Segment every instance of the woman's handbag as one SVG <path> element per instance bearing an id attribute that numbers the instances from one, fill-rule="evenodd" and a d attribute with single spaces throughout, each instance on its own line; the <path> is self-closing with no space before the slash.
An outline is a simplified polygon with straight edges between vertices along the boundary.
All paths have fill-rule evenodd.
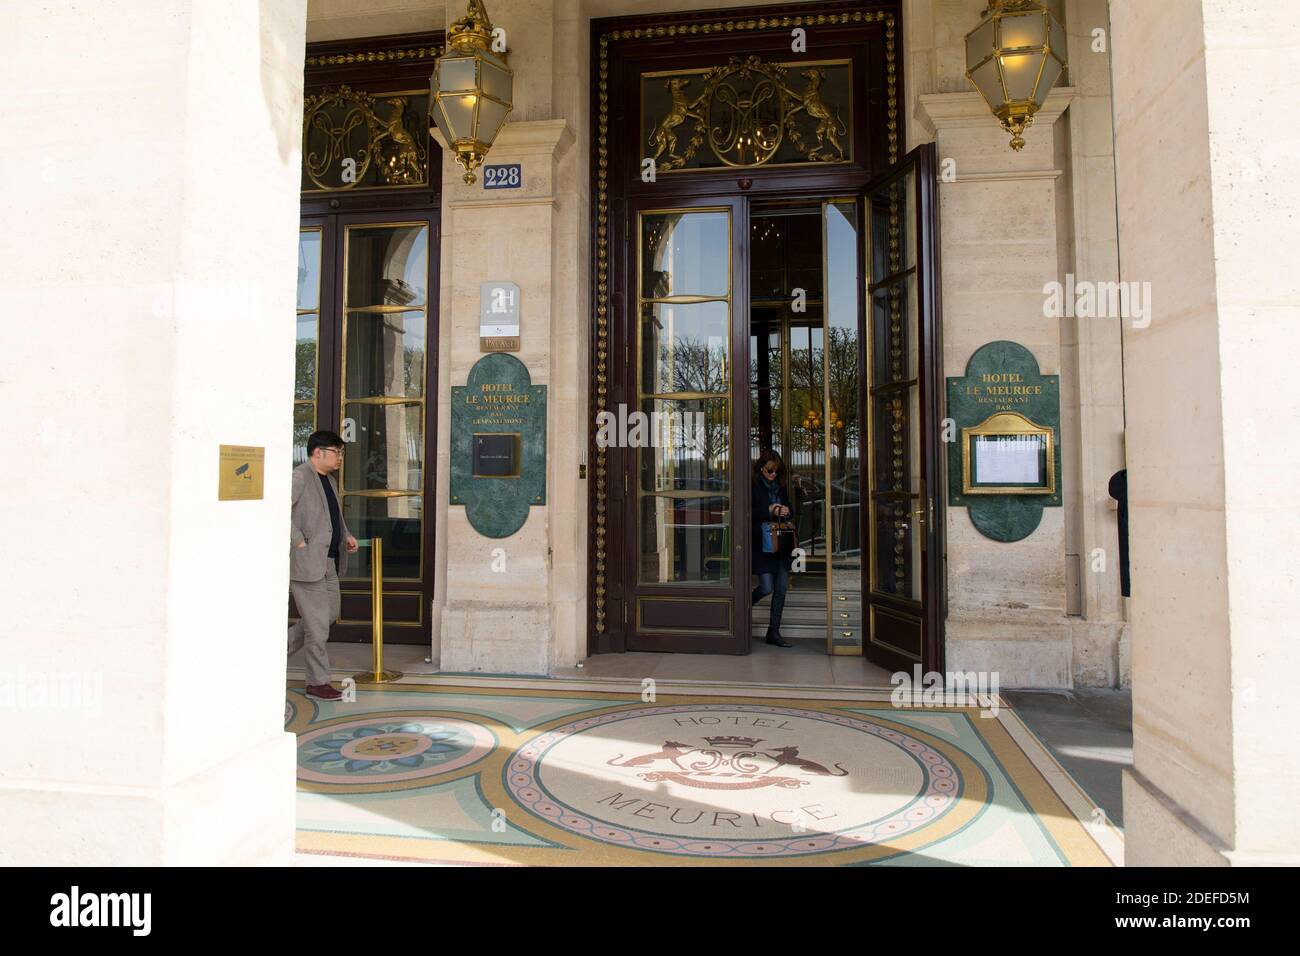
<path id="1" fill-rule="evenodd" d="M 761 526 L 763 552 L 771 554 L 788 552 L 794 548 L 794 526 L 790 521 L 776 520 L 769 522 L 764 522 Z"/>

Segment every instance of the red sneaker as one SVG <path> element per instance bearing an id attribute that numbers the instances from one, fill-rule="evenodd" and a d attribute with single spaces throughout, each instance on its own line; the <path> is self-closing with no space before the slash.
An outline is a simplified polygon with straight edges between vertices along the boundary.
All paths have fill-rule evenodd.
<path id="1" fill-rule="evenodd" d="M 305 692 L 307 697 L 328 701 L 336 701 L 342 699 L 343 695 L 340 691 L 332 687 L 329 683 L 318 685 L 309 685 L 305 687 Z"/>

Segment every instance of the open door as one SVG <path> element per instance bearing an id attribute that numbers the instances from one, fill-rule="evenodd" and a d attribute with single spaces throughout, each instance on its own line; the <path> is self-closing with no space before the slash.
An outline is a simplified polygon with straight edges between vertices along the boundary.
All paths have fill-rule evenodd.
<path id="1" fill-rule="evenodd" d="M 940 426 L 942 418 L 942 356 L 940 332 L 936 150 L 933 143 L 913 149 L 904 160 L 866 187 L 864 201 L 866 282 L 864 336 L 865 387 L 861 392 L 860 418 L 868 424 L 867 504 L 861 510 L 869 556 L 862 584 L 865 611 L 863 653 L 872 662 L 892 670 L 943 670 L 944 548 Z"/>
<path id="2" fill-rule="evenodd" d="M 607 453 L 622 471 L 621 502 L 626 547 L 626 650 L 745 654 L 749 648 L 749 526 L 750 460 L 744 440 L 748 417 L 746 379 L 748 334 L 744 311 L 748 298 L 743 242 L 748 233 L 748 207 L 745 199 L 691 199 L 665 204 L 644 199 L 629 206 L 631 245 L 628 305 L 630 333 L 626 353 L 627 409 L 619 409 L 620 422 L 638 412 L 645 426 L 638 437 L 635 425 Z"/>

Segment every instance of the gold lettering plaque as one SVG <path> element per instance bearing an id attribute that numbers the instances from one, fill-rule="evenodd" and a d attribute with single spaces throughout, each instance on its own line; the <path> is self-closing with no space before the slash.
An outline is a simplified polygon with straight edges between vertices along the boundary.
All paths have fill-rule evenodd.
<path id="1" fill-rule="evenodd" d="M 218 501 L 240 500 L 262 500 L 264 492 L 264 447 L 231 445 L 220 446 L 219 486 Z"/>

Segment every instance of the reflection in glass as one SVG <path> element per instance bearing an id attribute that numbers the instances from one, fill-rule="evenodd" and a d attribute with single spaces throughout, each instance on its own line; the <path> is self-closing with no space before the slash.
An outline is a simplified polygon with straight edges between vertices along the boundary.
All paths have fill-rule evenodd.
<path id="1" fill-rule="evenodd" d="M 409 226 L 349 227 L 348 235 L 346 306 L 350 309 L 387 305 L 422 309 L 426 303 L 428 253 L 426 225 Z"/>
<path id="2" fill-rule="evenodd" d="M 826 262 L 825 290 L 827 337 L 826 362 L 826 389 L 829 405 L 825 418 L 825 441 L 829 488 L 831 639 L 834 646 L 857 646 L 861 636 L 862 503 L 861 474 L 864 437 L 859 413 L 861 344 L 859 333 L 859 285 L 857 211 L 853 203 L 827 203 L 824 207 Z"/>
<path id="3" fill-rule="evenodd" d="M 751 298 L 753 302 L 779 301 L 788 305 L 797 289 L 803 289 L 810 312 L 820 307 L 822 292 L 822 228 L 820 211 L 816 206 L 758 211 L 751 220 Z"/>
<path id="4" fill-rule="evenodd" d="M 307 448 L 308 439 L 315 428 L 315 406 L 311 403 L 295 403 L 294 409 L 293 454 L 293 463 L 295 467 L 308 461 Z"/>
<path id="5" fill-rule="evenodd" d="M 807 561 L 805 572 L 791 576 L 791 590 L 825 591 L 826 520 L 824 349 L 823 231 L 821 206 L 813 206 L 757 210 L 751 222 L 751 415 L 750 456 L 753 461 L 765 448 L 777 451 L 784 459 L 797 541 Z M 796 295 L 800 300 L 800 311 L 795 310 Z"/>
<path id="6" fill-rule="evenodd" d="M 425 435 L 423 419 L 427 339 L 428 225 L 347 226 L 343 344 L 343 432 L 349 444 L 340 476 L 348 519 L 356 538 L 379 536 L 384 540 L 384 575 L 417 578 L 421 570 L 422 510 L 424 480 Z M 370 553 L 365 549 L 351 575 L 368 577 Z M 407 399 L 398 403 L 379 399 Z"/>
<path id="7" fill-rule="evenodd" d="M 728 301 L 652 303 L 644 299 L 680 296 L 728 296 L 730 289 L 730 221 L 728 212 L 686 212 L 643 216 L 641 224 L 640 264 L 642 279 L 638 362 L 642 413 L 690 414 L 677 425 L 651 432 L 661 443 L 639 448 L 638 467 L 640 580 L 645 584 L 723 584 L 730 580 L 730 494 L 728 470 L 731 459 L 730 388 L 730 306 Z M 715 394 L 719 399 L 674 401 L 649 397 L 686 393 Z"/>
<path id="8" fill-rule="evenodd" d="M 297 280 L 297 310 L 315 310 L 319 308 L 321 252 L 321 231 L 317 229 L 304 229 L 300 233 Z"/>
<path id="9" fill-rule="evenodd" d="M 641 409 L 646 418 L 646 432 L 640 444 L 640 488 L 648 492 L 681 491 L 707 491 L 726 494 L 729 488 L 730 448 L 729 402 L 725 399 L 707 400 L 669 400 L 647 399 L 642 402 Z M 637 440 L 629 425 L 629 445 Z"/>
<path id="10" fill-rule="evenodd" d="M 350 312 L 347 317 L 346 392 L 348 398 L 399 397 L 421 397 L 424 391 L 426 320 L 424 312 L 391 314 Z"/>
<path id="11" fill-rule="evenodd" d="M 422 488 L 423 475 L 422 405 L 418 403 L 404 404 L 369 404 L 349 403 L 344 411 L 354 427 L 354 440 L 348 445 L 344 481 L 344 491 L 373 490 L 404 490 L 417 491 Z"/>
<path id="12" fill-rule="evenodd" d="M 297 315 L 297 329 L 295 371 L 295 399 L 315 400 L 317 381 L 318 331 L 318 312 Z"/>
<path id="13" fill-rule="evenodd" d="M 344 493 L 344 518 L 353 536 L 359 540 L 380 537 L 383 541 L 383 569 L 385 580 L 396 578 L 414 579 L 421 575 L 420 557 L 422 534 L 422 497 L 418 495 L 394 497 L 370 497 Z M 349 558 L 348 577 L 369 580 L 371 575 L 371 549 L 366 547 Z"/>
<path id="14" fill-rule="evenodd" d="M 642 218 L 641 270 L 642 296 L 646 298 L 692 295 L 726 297 L 729 292 L 730 265 L 729 214 L 725 212 L 649 214 Z"/>
<path id="15" fill-rule="evenodd" d="M 784 358 L 780 316 L 768 314 L 766 310 L 754 309 L 751 325 L 750 346 L 751 363 L 750 372 L 751 410 L 750 415 L 750 458 L 755 461 L 762 451 L 769 448 L 786 458 L 786 444 L 783 439 L 784 403 Z"/>
<path id="16" fill-rule="evenodd" d="M 725 495 L 681 498 L 664 495 L 642 495 L 640 502 L 640 579 L 642 583 L 661 584 L 724 584 L 730 581 L 730 498 Z"/>
<path id="17" fill-rule="evenodd" d="M 321 231 L 318 227 L 300 230 L 297 294 L 294 405 L 293 461 L 295 467 L 307 460 L 306 444 L 315 424 L 318 367 L 321 247 Z"/>
<path id="18" fill-rule="evenodd" d="M 702 392 L 726 395 L 729 391 L 729 356 L 728 327 L 729 307 L 725 300 L 693 304 L 642 304 L 641 371 L 641 390 L 643 394 L 660 394 Z"/>

